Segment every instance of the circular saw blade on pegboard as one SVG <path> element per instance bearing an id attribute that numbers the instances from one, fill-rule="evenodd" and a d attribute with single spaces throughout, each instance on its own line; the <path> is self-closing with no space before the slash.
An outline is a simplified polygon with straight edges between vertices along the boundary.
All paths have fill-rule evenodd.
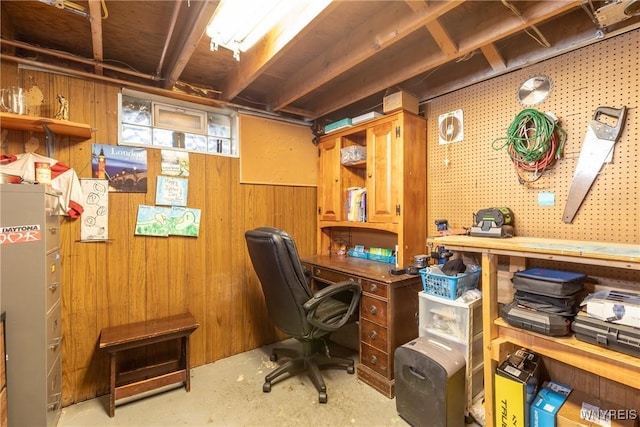
<path id="1" fill-rule="evenodd" d="M 464 139 L 463 118 L 463 111 L 459 109 L 439 116 L 439 144 L 442 145 L 461 141 Z"/>
<path id="2" fill-rule="evenodd" d="M 553 83 L 549 76 L 543 75 L 535 75 L 524 81 L 517 92 L 517 98 L 520 103 L 525 106 L 532 106 L 540 103 L 547 99 L 553 88 Z"/>

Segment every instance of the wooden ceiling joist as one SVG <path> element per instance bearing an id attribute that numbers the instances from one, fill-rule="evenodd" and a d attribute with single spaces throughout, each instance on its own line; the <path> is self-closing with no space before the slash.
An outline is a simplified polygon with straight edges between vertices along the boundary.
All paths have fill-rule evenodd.
<path id="1" fill-rule="evenodd" d="M 507 65 L 504 59 L 493 43 L 489 43 L 491 44 L 484 45 L 480 48 L 483 54 L 491 66 L 494 71 L 502 71 L 506 69 Z"/>
<path id="2" fill-rule="evenodd" d="M 385 9 L 377 15 L 357 28 L 341 43 L 335 45 L 309 63 L 292 77 L 284 86 L 281 91 L 271 102 L 274 110 L 280 110 L 285 106 L 300 98 L 365 61 L 382 50 L 396 43 L 445 13 L 458 6 L 463 1 L 452 1 L 450 2 L 440 2 L 433 6 L 422 8 L 418 11 L 398 21 L 389 22 L 388 18 L 390 11 Z M 406 4 L 398 2 L 392 2 L 391 8 L 406 8 Z M 375 29 L 376 36 L 372 37 L 372 28 Z"/>
<path id="3" fill-rule="evenodd" d="M 96 62 L 94 68 L 96 74 L 101 75 L 103 74 L 103 68 L 101 64 L 104 58 L 103 53 L 103 45 L 102 22 L 101 0 L 89 0 L 88 4 L 89 8 L 92 43 L 93 57 Z"/>
<path id="4" fill-rule="evenodd" d="M 433 21 L 427 22 L 425 26 L 438 45 L 442 52 L 451 57 L 455 57 L 457 53 L 458 49 L 456 44 L 448 32 L 436 18 Z M 428 8 L 426 3 L 411 1 L 406 1 L 407 5 L 415 12 Z"/>
<path id="5" fill-rule="evenodd" d="M 300 2 L 284 21 L 265 36 L 253 49 L 242 55 L 237 72 L 230 74 L 222 88 L 223 99 L 232 100 L 261 75 L 266 72 L 271 64 L 279 57 L 286 54 L 287 50 L 291 48 L 294 38 L 304 37 L 307 32 L 312 31 L 313 26 L 309 25 L 312 21 L 321 15 L 329 13 L 337 7 L 337 2 L 332 2 L 327 5 L 321 2 L 315 3 L 308 3 Z M 316 5 L 320 5 L 321 9 Z"/>
<path id="6" fill-rule="evenodd" d="M 384 70 L 372 70 L 366 82 L 352 85 L 348 98 L 341 96 L 340 91 L 326 91 L 325 96 L 316 98 L 317 109 L 313 118 L 317 118 L 374 94 L 385 90 L 411 78 L 429 71 L 449 61 L 450 58 L 444 55 L 425 57 L 418 61 L 405 61 L 401 58 L 397 58 L 396 73 L 390 74 Z M 472 35 L 458 42 L 459 55 L 464 55 L 496 41 L 518 32 L 558 14 L 575 8 L 579 6 L 580 1 L 573 0 L 565 2 L 535 2 L 523 15 L 525 19 L 515 16 L 485 28 L 478 28 Z"/>
<path id="7" fill-rule="evenodd" d="M 181 40 L 174 44 L 175 47 L 166 54 L 170 61 L 165 75 L 164 88 L 170 88 L 176 83 L 197 47 L 198 43 L 205 33 L 207 27 L 219 2 L 214 0 L 207 0 L 200 2 L 194 2 L 190 3 L 190 22 L 188 26 L 189 31 L 184 34 Z"/>

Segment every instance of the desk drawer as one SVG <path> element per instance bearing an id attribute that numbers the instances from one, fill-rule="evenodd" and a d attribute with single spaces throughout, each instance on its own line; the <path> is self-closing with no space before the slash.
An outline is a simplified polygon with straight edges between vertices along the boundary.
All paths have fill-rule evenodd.
<path id="1" fill-rule="evenodd" d="M 360 336 L 361 342 L 366 343 L 378 349 L 386 352 L 388 347 L 387 328 L 368 321 L 363 319 L 360 323 Z"/>
<path id="2" fill-rule="evenodd" d="M 388 288 L 385 283 L 377 282 L 366 279 L 362 279 L 362 283 L 361 286 L 363 291 L 386 299 L 388 296 Z"/>
<path id="3" fill-rule="evenodd" d="M 377 325 L 387 326 L 387 302 L 376 298 L 371 297 L 363 293 L 360 303 L 360 310 L 361 318 L 379 324 Z"/>
<path id="4" fill-rule="evenodd" d="M 364 343 L 361 344 L 360 362 L 366 366 L 387 378 L 391 378 L 393 374 L 389 368 L 389 358 L 388 354 Z"/>
<path id="5" fill-rule="evenodd" d="M 333 270 L 315 266 L 309 266 L 310 271 L 311 270 L 313 278 L 320 281 L 327 283 L 337 283 L 343 281 L 351 280 L 360 283 L 361 279 L 357 276 L 344 273 Z"/>

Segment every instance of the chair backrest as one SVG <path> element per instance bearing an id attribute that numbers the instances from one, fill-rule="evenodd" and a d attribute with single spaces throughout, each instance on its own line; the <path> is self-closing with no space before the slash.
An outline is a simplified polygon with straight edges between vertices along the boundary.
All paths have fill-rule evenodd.
<path id="1" fill-rule="evenodd" d="M 297 338 L 302 338 L 308 336 L 313 328 L 307 321 L 303 306 L 313 295 L 308 285 L 294 241 L 286 232 L 275 228 L 261 227 L 246 232 L 245 237 L 249 254 L 255 271 L 262 286 L 268 313 L 275 326 L 283 332 Z"/>

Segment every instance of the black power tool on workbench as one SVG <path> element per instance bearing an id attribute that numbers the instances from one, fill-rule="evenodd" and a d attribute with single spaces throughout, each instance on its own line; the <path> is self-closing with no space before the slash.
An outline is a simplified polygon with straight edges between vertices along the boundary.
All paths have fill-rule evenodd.
<path id="1" fill-rule="evenodd" d="M 485 237 L 495 237 L 499 238 L 508 237 L 513 237 L 514 233 L 514 226 L 513 228 L 514 219 L 513 212 L 508 208 L 502 207 L 500 208 L 488 208 L 479 210 L 474 216 L 474 226 L 471 227 L 470 234 L 472 236 Z"/>

